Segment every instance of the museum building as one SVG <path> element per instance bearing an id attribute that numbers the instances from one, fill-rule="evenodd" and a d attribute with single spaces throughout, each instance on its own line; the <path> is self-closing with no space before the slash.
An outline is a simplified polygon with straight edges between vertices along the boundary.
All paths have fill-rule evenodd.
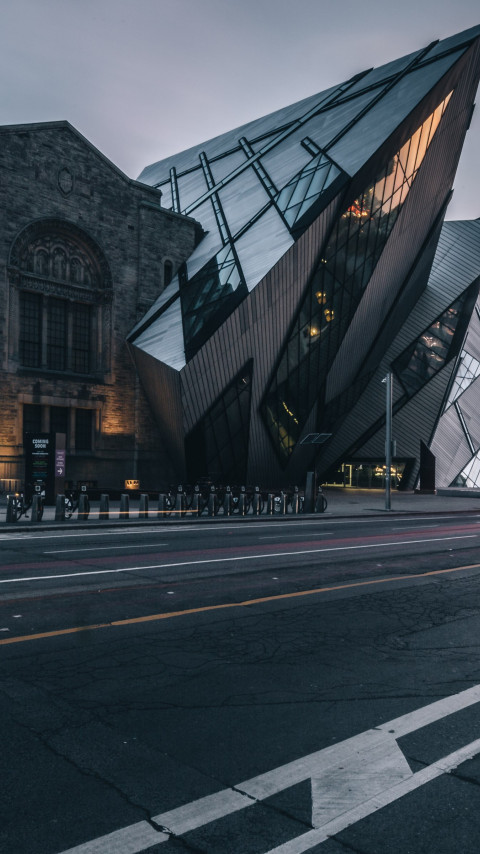
<path id="1" fill-rule="evenodd" d="M 427 47 L 148 167 L 135 182 L 125 177 L 66 122 L 1 128 L 0 264 L 4 267 L 3 355 L 0 477 L 21 477 L 23 434 L 40 429 L 67 433 L 67 477 L 117 489 L 127 477 L 138 478 L 147 490 L 175 481 L 207 479 L 224 484 L 254 483 L 273 488 L 303 482 L 306 472 L 315 468 L 321 481 L 364 486 L 381 486 L 385 460 L 385 398 L 382 379 L 392 371 L 396 481 L 407 488 L 418 482 L 422 447 L 436 459 L 437 485 L 479 484 L 480 399 L 480 311 L 477 303 L 480 269 L 480 222 L 444 223 L 462 145 L 471 120 L 480 71 L 480 31 L 478 27 Z"/>

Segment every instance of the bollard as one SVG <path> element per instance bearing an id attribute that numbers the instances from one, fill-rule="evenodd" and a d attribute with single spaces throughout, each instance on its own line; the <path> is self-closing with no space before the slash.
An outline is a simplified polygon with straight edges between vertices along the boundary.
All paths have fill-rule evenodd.
<path id="1" fill-rule="evenodd" d="M 294 514 L 298 514 L 299 512 L 299 498 L 298 487 L 295 487 L 294 493 L 292 497 L 292 513 Z"/>
<path id="2" fill-rule="evenodd" d="M 327 504 L 326 500 L 321 487 L 320 487 L 318 491 L 315 507 L 315 513 L 321 513 L 325 512 Z"/>
<path id="3" fill-rule="evenodd" d="M 120 504 L 119 519 L 129 519 L 129 494 L 121 494 L 120 499 Z"/>
<path id="4" fill-rule="evenodd" d="M 194 492 L 192 500 L 191 508 L 191 512 L 193 516 L 200 516 L 201 512 L 201 497 L 200 490 L 197 484 L 194 489 Z"/>
<path id="5" fill-rule="evenodd" d="M 175 518 L 181 518 L 185 515 L 186 505 L 185 494 L 182 486 L 178 486 L 177 491 L 175 506 Z"/>
<path id="6" fill-rule="evenodd" d="M 55 521 L 65 521 L 65 494 L 57 494 L 56 498 L 55 513 Z"/>
<path id="7" fill-rule="evenodd" d="M 157 514 L 158 518 L 165 518 L 167 514 L 167 495 L 164 493 L 160 493 L 158 499 L 158 505 Z"/>
<path id="8" fill-rule="evenodd" d="M 256 486 L 253 498 L 253 515 L 260 515 L 261 511 L 261 495 L 258 486 Z"/>
<path id="9" fill-rule="evenodd" d="M 316 471 L 307 471 L 304 495 L 303 512 L 309 514 L 314 512 L 315 506 L 316 478 Z"/>
<path id="10" fill-rule="evenodd" d="M 272 493 L 268 493 L 267 506 L 267 515 L 273 515 L 274 511 L 274 494 Z"/>
<path id="11" fill-rule="evenodd" d="M 209 495 L 208 504 L 208 516 L 215 516 L 218 511 L 218 500 L 214 486 L 211 486 L 211 490 Z"/>
<path id="12" fill-rule="evenodd" d="M 84 492 L 82 492 L 79 497 L 78 508 L 78 520 L 87 520 L 89 515 L 89 511 L 90 509 L 88 495 Z"/>
<path id="13" fill-rule="evenodd" d="M 109 520 L 109 494 L 101 494 L 100 499 L 99 515 L 99 519 L 104 520 Z"/>
<path id="14" fill-rule="evenodd" d="M 233 506 L 233 498 L 230 486 L 227 486 L 223 504 L 223 511 L 224 515 L 229 516 L 232 514 Z"/>
<path id="15" fill-rule="evenodd" d="M 285 515 L 287 514 L 287 494 L 282 491 L 280 494 L 280 511 L 279 509 L 280 514 Z"/>
<path id="16" fill-rule="evenodd" d="M 7 495 L 7 507 L 6 522 L 8 523 L 17 521 L 17 516 L 15 510 L 16 496 L 12 495 Z"/>
<path id="17" fill-rule="evenodd" d="M 37 523 L 41 521 L 43 516 L 43 504 L 42 497 L 39 493 L 32 496 L 31 515 L 31 523 Z"/>
<path id="18" fill-rule="evenodd" d="M 148 519 L 148 494 L 140 494 L 139 514 L 139 518 Z"/>
<path id="19" fill-rule="evenodd" d="M 239 515 L 244 516 L 246 515 L 246 496 L 245 487 L 242 485 L 238 503 Z"/>

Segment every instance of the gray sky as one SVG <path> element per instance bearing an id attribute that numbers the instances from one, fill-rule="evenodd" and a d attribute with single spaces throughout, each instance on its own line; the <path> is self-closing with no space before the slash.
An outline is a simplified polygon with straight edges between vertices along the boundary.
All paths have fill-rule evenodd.
<path id="1" fill-rule="evenodd" d="M 296 0 L 0 0 L 0 125 L 66 119 L 128 175 L 135 178 L 146 165 L 336 84 L 364 69 L 381 64 L 480 23 L 479 0 Z M 480 217 L 479 189 L 480 117 L 477 110 L 467 137 L 448 214 L 449 219 Z"/>

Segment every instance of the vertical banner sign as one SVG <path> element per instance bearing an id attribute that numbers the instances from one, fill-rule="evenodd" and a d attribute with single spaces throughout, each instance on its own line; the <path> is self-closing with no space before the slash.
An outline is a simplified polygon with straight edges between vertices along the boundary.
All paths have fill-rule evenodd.
<path id="1" fill-rule="evenodd" d="M 65 482 L 66 458 L 66 433 L 54 433 L 55 445 L 54 476 L 54 488 L 55 496 L 64 493 Z"/>
<path id="2" fill-rule="evenodd" d="M 24 442 L 25 458 L 25 488 L 28 493 L 33 493 L 38 486 L 45 496 L 45 503 L 50 505 L 55 503 L 55 495 L 64 491 L 66 452 L 66 439 L 65 434 L 42 433 L 26 433 Z"/>

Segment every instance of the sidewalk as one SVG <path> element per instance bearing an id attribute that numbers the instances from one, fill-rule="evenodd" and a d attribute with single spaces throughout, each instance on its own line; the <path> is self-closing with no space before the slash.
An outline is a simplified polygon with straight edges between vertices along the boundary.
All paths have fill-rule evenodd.
<path id="1" fill-rule="evenodd" d="M 386 511 L 385 491 L 335 487 L 328 487 L 324 491 L 328 501 L 327 513 L 311 515 L 308 518 L 365 517 L 406 514 L 431 514 L 480 512 L 480 491 L 462 490 L 443 491 L 439 494 L 433 495 L 416 494 L 412 491 L 403 492 L 391 491 L 391 511 Z M 194 517 L 188 514 L 182 519 L 177 519 L 173 513 L 163 519 L 158 517 L 156 502 L 150 501 L 148 519 L 139 519 L 139 501 L 131 501 L 129 519 L 119 519 L 119 502 L 111 501 L 110 506 L 109 520 L 99 520 L 99 502 L 92 502 L 88 520 L 78 520 L 77 515 L 64 522 L 55 522 L 55 507 L 49 506 L 45 507 L 42 521 L 33 525 L 29 517 L 23 517 L 16 523 L 6 525 L 6 495 L 1 495 L 0 500 L 0 533 L 12 531 L 59 528 L 64 529 L 103 527 L 115 525 L 175 524 L 236 521 L 235 522 L 273 519 L 280 520 L 286 517 L 278 515 L 268 516 L 264 513 L 260 517 L 250 514 L 242 518 L 236 514 L 227 518 L 221 513 L 214 518 L 207 516 L 205 512 L 201 517 Z M 294 520 L 293 514 L 289 513 L 287 518 Z M 299 518 L 307 519 L 303 513 Z"/>

